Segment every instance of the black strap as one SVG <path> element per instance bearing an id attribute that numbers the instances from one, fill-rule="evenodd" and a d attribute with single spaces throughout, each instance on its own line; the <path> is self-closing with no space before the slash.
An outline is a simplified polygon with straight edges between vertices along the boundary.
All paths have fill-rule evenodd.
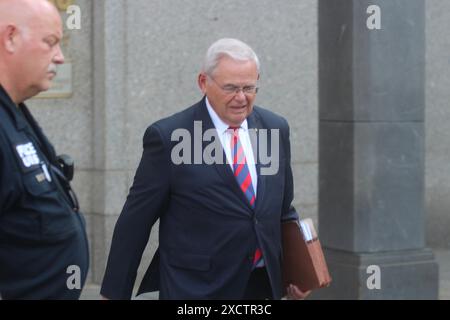
<path id="1" fill-rule="evenodd" d="M 75 212 L 79 212 L 79 204 L 78 199 L 75 193 L 71 187 L 70 183 L 64 174 L 60 169 L 59 167 L 55 166 L 52 164 L 50 164 L 50 168 L 55 175 L 57 176 L 58 180 L 61 183 L 56 182 L 56 183 L 59 188 L 60 184 L 61 184 L 63 188 L 62 188 L 63 193 L 66 197 L 66 199 L 72 206 Z"/>

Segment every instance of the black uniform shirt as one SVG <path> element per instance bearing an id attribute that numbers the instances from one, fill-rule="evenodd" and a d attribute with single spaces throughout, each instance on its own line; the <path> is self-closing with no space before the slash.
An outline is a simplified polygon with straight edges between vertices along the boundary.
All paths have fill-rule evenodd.
<path id="1" fill-rule="evenodd" d="M 5 299 L 67 299 L 78 298 L 80 293 L 76 281 L 68 286 L 67 281 L 71 275 L 69 270 L 81 270 L 80 284 L 84 284 L 88 267 L 88 247 L 83 216 L 75 211 L 59 180 L 51 169 L 51 164 L 57 165 L 55 151 L 24 104 L 16 106 L 0 85 L 0 295 Z"/>

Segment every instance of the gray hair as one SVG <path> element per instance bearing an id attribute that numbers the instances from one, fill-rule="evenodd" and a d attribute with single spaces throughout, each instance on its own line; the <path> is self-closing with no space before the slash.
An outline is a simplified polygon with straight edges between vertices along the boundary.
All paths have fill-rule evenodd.
<path id="1" fill-rule="evenodd" d="M 258 73 L 260 73 L 260 62 L 256 54 L 253 49 L 243 42 L 239 40 L 230 38 L 224 38 L 217 41 L 211 45 L 207 52 L 204 63 L 202 68 L 202 72 L 206 73 L 207 75 L 211 76 L 218 64 L 221 58 L 227 56 L 235 60 L 242 61 L 248 61 L 250 60 L 255 62 L 257 67 Z"/>

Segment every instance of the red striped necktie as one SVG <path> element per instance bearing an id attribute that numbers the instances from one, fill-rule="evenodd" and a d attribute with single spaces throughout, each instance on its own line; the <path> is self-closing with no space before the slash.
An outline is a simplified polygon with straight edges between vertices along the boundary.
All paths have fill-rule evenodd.
<path id="1" fill-rule="evenodd" d="M 231 146 L 231 153 L 233 161 L 233 167 L 234 175 L 242 191 L 249 202 L 251 207 L 254 208 L 255 207 L 256 197 L 253 186 L 251 177 L 243 147 L 239 138 L 239 127 L 229 127 L 232 131 Z M 253 267 L 255 268 L 264 266 L 264 261 L 261 249 L 257 248 L 255 252 L 253 263 Z"/>

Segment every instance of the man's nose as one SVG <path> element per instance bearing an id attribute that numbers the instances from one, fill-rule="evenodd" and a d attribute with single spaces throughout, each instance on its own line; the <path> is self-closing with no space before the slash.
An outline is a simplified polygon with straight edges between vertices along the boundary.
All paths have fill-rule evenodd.
<path id="1" fill-rule="evenodd" d="M 241 88 L 237 90 L 239 91 L 235 94 L 235 99 L 239 100 L 240 101 L 246 100 L 246 96 L 245 93 L 244 93 L 242 88 Z"/>
<path id="2" fill-rule="evenodd" d="M 53 62 L 56 64 L 63 64 L 65 62 L 65 58 L 61 48 L 59 44 L 57 47 L 57 52 L 55 56 L 54 57 Z"/>

